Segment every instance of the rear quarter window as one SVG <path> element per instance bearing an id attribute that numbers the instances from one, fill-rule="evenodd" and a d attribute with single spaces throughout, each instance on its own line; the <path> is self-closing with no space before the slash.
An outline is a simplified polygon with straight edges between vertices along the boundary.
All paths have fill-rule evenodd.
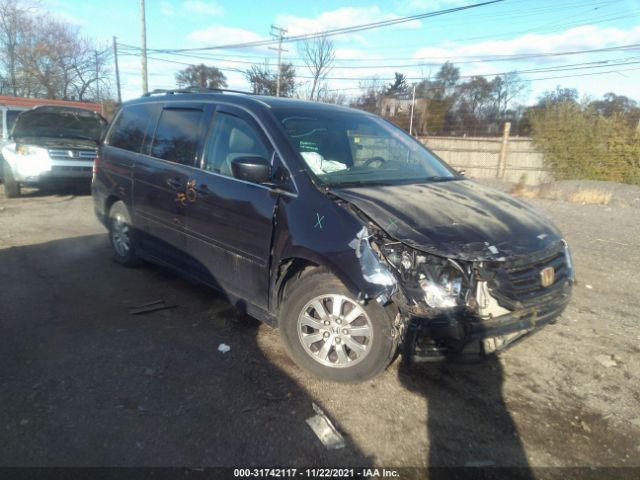
<path id="1" fill-rule="evenodd" d="M 125 106 L 117 117 L 111 131 L 106 143 L 112 146 L 135 152 L 140 152 L 145 136 L 148 135 L 150 124 L 153 117 L 155 106 L 154 104 L 138 104 L 140 105 Z"/>

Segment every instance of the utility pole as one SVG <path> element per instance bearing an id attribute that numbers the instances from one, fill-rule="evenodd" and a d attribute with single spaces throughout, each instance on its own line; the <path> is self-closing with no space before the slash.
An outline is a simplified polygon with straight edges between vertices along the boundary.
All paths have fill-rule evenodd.
<path id="1" fill-rule="evenodd" d="M 280 97 L 281 85 L 281 55 L 283 51 L 282 46 L 284 36 L 287 32 L 286 29 L 271 25 L 271 36 L 278 39 L 278 48 L 270 47 L 268 49 L 277 50 L 278 52 L 277 77 L 276 92 L 276 96 Z"/>
<path id="2" fill-rule="evenodd" d="M 141 10 L 141 53 L 142 85 L 143 92 L 144 94 L 148 93 L 147 59 L 146 36 L 145 6 L 145 0 L 141 0 L 140 6 Z"/>
<path id="3" fill-rule="evenodd" d="M 117 94 L 118 104 L 122 104 L 121 93 L 120 76 L 119 72 L 118 55 L 116 38 L 117 37 L 113 36 L 113 48 L 115 63 L 116 82 L 117 88 Z"/>
<path id="4" fill-rule="evenodd" d="M 506 166 L 508 151 L 508 146 L 511 124 L 510 122 L 505 122 L 503 129 L 503 134 L 500 151 L 499 150 L 498 164 L 496 170 L 496 178 L 502 178 L 504 179 L 506 171 Z"/>
<path id="5" fill-rule="evenodd" d="M 96 96 L 99 104 L 100 102 L 101 104 L 100 97 L 100 87 L 99 70 L 98 55 L 98 51 L 96 50 L 94 51 L 95 57 L 95 64 L 96 84 Z"/>
<path id="6" fill-rule="evenodd" d="M 412 99 L 411 107 L 410 120 L 410 130 L 409 132 L 411 136 L 412 134 L 412 129 L 414 114 L 415 95 L 416 89 L 416 85 L 414 82 L 413 86 Z"/>

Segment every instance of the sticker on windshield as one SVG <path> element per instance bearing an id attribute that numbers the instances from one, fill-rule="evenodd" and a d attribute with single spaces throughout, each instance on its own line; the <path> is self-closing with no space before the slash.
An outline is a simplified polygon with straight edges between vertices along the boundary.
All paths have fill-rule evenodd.
<path id="1" fill-rule="evenodd" d="M 318 152 L 319 150 L 318 144 L 315 142 L 300 140 L 299 143 L 299 149 L 302 151 L 314 152 Z"/>

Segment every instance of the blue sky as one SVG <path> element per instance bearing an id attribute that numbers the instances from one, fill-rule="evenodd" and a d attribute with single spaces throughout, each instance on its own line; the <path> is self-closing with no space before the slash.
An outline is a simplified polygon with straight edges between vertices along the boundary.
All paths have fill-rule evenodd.
<path id="1" fill-rule="evenodd" d="M 640 46 L 622 50 L 512 59 L 516 56 L 608 49 L 640 43 L 640 0 L 505 0 L 499 3 L 446 15 L 358 33 L 333 37 L 337 61 L 327 88 L 343 91 L 347 96 L 358 96 L 359 80 L 377 77 L 386 81 L 398 70 L 414 80 L 434 75 L 441 63 L 449 59 L 460 67 L 462 76 L 486 75 L 518 70 L 523 78 L 531 80 L 529 91 L 518 101 L 530 104 L 542 92 L 559 85 L 578 89 L 581 95 L 599 97 L 610 91 L 640 100 Z M 286 28 L 291 35 L 327 30 L 477 3 L 473 0 L 408 0 L 300 1 L 286 0 L 263 2 L 244 0 L 146 0 L 147 48 L 152 49 L 195 48 L 264 39 L 268 37 L 271 24 Z M 42 7 L 53 14 L 79 26 L 84 34 L 107 46 L 115 34 L 120 44 L 140 46 L 140 13 L 138 0 L 45 0 Z M 186 67 L 180 63 L 204 63 L 221 68 L 228 77 L 229 88 L 249 89 L 241 72 L 252 63 L 275 62 L 276 51 L 260 48 L 204 52 L 207 59 L 173 55 L 149 54 L 149 88 L 173 88 L 175 71 Z M 140 57 L 126 54 L 127 48 L 121 48 L 120 63 L 123 99 L 135 98 L 141 92 Z M 299 66 L 296 70 L 304 92 L 309 73 L 303 66 L 295 44 L 289 43 L 283 58 Z"/>

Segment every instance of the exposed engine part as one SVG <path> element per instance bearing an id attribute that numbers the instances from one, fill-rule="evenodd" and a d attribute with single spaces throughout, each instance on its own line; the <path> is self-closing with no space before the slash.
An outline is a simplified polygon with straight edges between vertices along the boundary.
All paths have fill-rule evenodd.
<path id="1" fill-rule="evenodd" d="M 384 242 L 380 248 L 381 254 L 398 275 L 402 289 L 410 299 L 423 308 L 432 309 L 452 308 L 465 306 L 467 294 L 471 287 L 471 272 L 454 260 L 434 256 L 411 248 L 399 242 Z"/>
<path id="2" fill-rule="evenodd" d="M 483 319 L 493 318 L 510 313 L 510 311 L 500 306 L 498 302 L 491 294 L 488 287 L 488 283 L 485 281 L 478 281 L 477 284 L 476 294 L 477 312 L 478 316 Z"/>

